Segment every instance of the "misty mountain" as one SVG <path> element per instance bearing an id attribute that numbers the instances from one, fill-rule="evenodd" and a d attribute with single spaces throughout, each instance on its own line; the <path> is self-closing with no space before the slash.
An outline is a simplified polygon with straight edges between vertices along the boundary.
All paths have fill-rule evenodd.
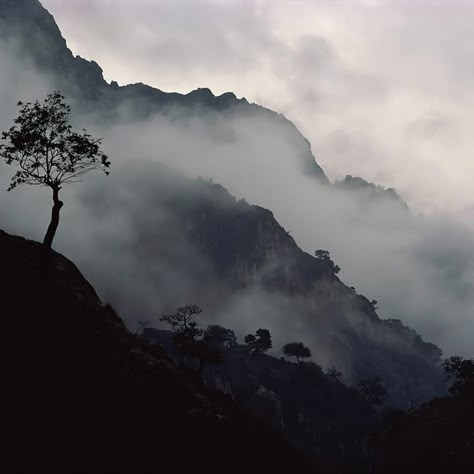
<path id="1" fill-rule="evenodd" d="M 128 120 L 147 119 L 159 113 L 169 114 L 173 116 L 206 115 L 215 112 L 224 115 L 228 121 L 236 114 L 260 115 L 271 123 L 275 134 L 283 133 L 301 147 L 300 165 L 305 172 L 317 177 L 323 182 L 329 182 L 320 166 L 316 163 L 309 143 L 291 122 L 282 115 L 255 104 L 250 104 L 245 98 L 239 99 L 231 92 L 216 97 L 209 89 L 201 88 L 186 94 L 168 93 L 141 83 L 121 87 L 115 82 L 108 84 L 103 77 L 103 71 L 97 63 L 73 56 L 53 17 L 41 4 L 38 0 L 0 0 L 0 39 L 13 42 L 13 46 L 20 55 L 27 56 L 39 70 L 47 75 L 54 86 L 66 94 L 75 98 L 84 111 L 92 112 L 109 121 L 121 121 L 126 110 Z"/>
<path id="2" fill-rule="evenodd" d="M 334 182 L 335 186 L 340 190 L 355 193 L 364 198 L 370 202 L 379 202 L 383 200 L 389 205 L 396 205 L 405 210 L 409 210 L 408 205 L 394 188 L 386 188 L 382 186 L 371 183 L 359 177 L 355 177 L 347 174 L 344 179 Z"/>
<path id="3" fill-rule="evenodd" d="M 435 345 L 425 342 L 416 332 L 394 319 L 384 320 L 377 315 L 375 304 L 338 279 L 336 266 L 332 260 L 316 258 L 302 251 L 293 238 L 277 221 L 271 211 L 237 200 L 218 184 L 204 179 L 191 180 L 156 163 L 150 163 L 138 170 L 127 165 L 127 171 L 94 191 L 89 190 L 82 204 L 91 210 L 87 226 L 94 230 L 90 239 L 95 253 L 108 262 L 106 268 L 96 268 L 85 250 L 77 259 L 108 301 L 114 302 L 131 320 L 148 319 L 157 324 L 162 313 L 171 311 L 181 303 L 195 302 L 205 309 L 204 317 L 207 322 L 217 322 L 235 330 L 241 337 L 263 325 L 271 330 L 277 351 L 290 340 L 303 340 L 311 349 L 316 361 L 327 367 L 336 365 L 343 373 L 345 383 L 356 385 L 363 378 L 380 375 L 388 386 L 390 403 L 404 408 L 443 392 L 446 383 L 439 367 L 441 352 Z M 120 202 L 120 222 L 126 222 L 132 231 L 115 238 L 115 231 L 100 225 L 112 214 Z M 141 208 L 154 210 L 152 215 L 140 212 Z M 122 259 L 114 259 L 113 255 L 123 255 Z"/>
<path id="4" fill-rule="evenodd" d="M 270 211 L 235 199 L 221 186 L 201 180 L 190 180 L 165 168 L 141 162 L 136 166 L 131 154 L 129 163 L 116 165 L 113 177 L 107 184 L 94 185 L 79 195 L 71 217 L 71 229 L 77 222 L 87 241 L 87 248 L 80 250 L 81 245 L 74 245 L 74 235 L 69 235 L 66 245 L 105 297 L 118 306 L 130 325 L 145 316 L 155 321 L 161 312 L 191 300 L 204 307 L 210 320 L 222 322 L 242 334 L 264 324 L 270 328 L 280 346 L 294 338 L 303 339 L 323 366 L 335 365 L 343 372 L 346 383 L 357 384 L 362 377 L 381 375 L 388 386 L 391 404 L 405 407 L 431 397 L 445 388 L 439 368 L 440 351 L 396 319 L 382 320 L 368 299 L 342 283 L 335 273 L 335 264 L 315 258 L 299 249 L 290 232 L 281 226 Z M 0 1 L 1 38 L 22 58 L 27 57 L 51 85 L 65 91 L 84 117 L 86 113 L 94 123 L 103 122 L 117 126 L 109 142 L 120 142 L 122 127 L 137 123 L 132 129 L 138 136 L 143 124 L 166 117 L 166 123 L 158 122 L 166 132 L 166 125 L 178 125 L 177 141 L 194 134 L 200 142 L 210 137 L 219 144 L 232 147 L 248 135 L 261 153 L 279 157 L 275 164 L 267 165 L 260 155 L 240 157 L 260 166 L 256 177 L 264 188 L 266 175 L 278 170 L 282 156 L 290 156 L 292 166 L 306 175 L 314 187 L 328 181 L 312 154 L 310 145 L 293 124 L 280 115 L 227 93 L 217 98 L 206 88 L 185 95 L 165 92 L 140 84 L 122 87 L 105 81 L 97 64 L 72 55 L 52 16 L 36 0 Z M 239 135 L 232 126 L 246 124 L 253 130 L 239 129 Z M 287 146 L 281 154 L 279 139 Z M 329 193 L 341 193 L 336 185 Z M 193 163 L 185 161 L 183 167 L 190 168 Z M 346 180 L 345 188 L 354 187 Z M 182 158 L 172 155 L 176 163 Z"/>

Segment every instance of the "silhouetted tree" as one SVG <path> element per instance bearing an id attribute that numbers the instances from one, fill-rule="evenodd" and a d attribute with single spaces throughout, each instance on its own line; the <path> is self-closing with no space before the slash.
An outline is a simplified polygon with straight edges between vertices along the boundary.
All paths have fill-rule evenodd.
<path id="1" fill-rule="evenodd" d="M 444 361 L 442 365 L 445 372 L 453 383 L 449 389 L 449 393 L 453 396 L 459 397 L 460 396 L 469 396 L 474 400 L 474 359 L 465 359 L 459 356 L 452 356 Z"/>
<path id="2" fill-rule="evenodd" d="M 203 339 L 212 346 L 223 349 L 232 348 L 237 345 L 237 338 L 234 332 L 231 330 L 218 325 L 211 325 L 205 330 Z"/>
<path id="3" fill-rule="evenodd" d="M 333 272 L 334 274 L 338 274 L 340 271 L 340 267 L 334 263 L 330 256 L 330 252 L 326 250 L 323 250 L 319 249 L 321 250 L 316 250 L 314 254 L 317 259 L 326 262 Z"/>
<path id="4" fill-rule="evenodd" d="M 361 381 L 359 385 L 359 391 L 370 404 L 375 405 L 382 405 L 384 402 L 387 395 L 387 390 L 382 380 L 379 376 L 375 376 L 375 377 Z"/>
<path id="5" fill-rule="evenodd" d="M 53 205 L 51 219 L 43 243 L 47 248 L 51 248 L 59 223 L 60 213 L 63 203 L 58 197 L 63 184 L 79 182 L 88 171 L 101 170 L 109 175 L 110 161 L 100 148 L 102 139 L 94 139 L 85 129 L 78 133 L 73 131 L 69 123 L 70 109 L 62 95 L 58 91 L 48 95 L 43 102 L 26 103 L 18 102 L 19 115 L 14 121 L 15 125 L 6 132 L 2 132 L 1 139 L 4 143 L 0 147 L 0 155 L 10 165 L 15 164 L 19 169 L 12 178 L 8 192 L 24 184 L 50 187 L 53 195 Z"/>
<path id="6" fill-rule="evenodd" d="M 199 326 L 195 318 L 202 313 L 202 309 L 195 305 L 187 305 L 176 309 L 176 313 L 168 315 L 163 315 L 160 319 L 170 325 L 174 333 L 173 339 L 179 352 L 186 356 L 199 359 L 198 373 L 201 373 L 206 363 L 216 363 L 221 361 L 222 357 L 219 349 L 201 338 L 203 331 Z"/>
<path id="7" fill-rule="evenodd" d="M 196 339 L 203 334 L 203 330 L 200 328 L 195 320 L 196 316 L 202 313 L 202 309 L 195 305 L 192 304 L 177 308 L 176 313 L 168 315 L 163 315 L 160 320 L 168 323 L 171 327 L 174 333 L 174 337 L 177 342 L 196 342 Z"/>
<path id="8" fill-rule="evenodd" d="M 343 374 L 337 368 L 333 367 L 327 369 L 326 374 L 330 379 L 335 380 L 339 380 L 342 376 Z"/>
<path id="9" fill-rule="evenodd" d="M 290 357 L 295 357 L 299 365 L 301 358 L 307 358 L 311 357 L 311 352 L 309 348 L 305 346 L 302 342 L 291 342 L 293 343 L 288 343 L 284 345 L 282 350 L 285 356 Z"/>
<path id="10" fill-rule="evenodd" d="M 250 334 L 246 336 L 244 340 L 247 345 L 251 350 L 252 353 L 262 353 L 267 351 L 272 348 L 272 344 L 270 331 L 267 329 L 261 329 L 261 328 L 257 330 L 255 335 Z"/>

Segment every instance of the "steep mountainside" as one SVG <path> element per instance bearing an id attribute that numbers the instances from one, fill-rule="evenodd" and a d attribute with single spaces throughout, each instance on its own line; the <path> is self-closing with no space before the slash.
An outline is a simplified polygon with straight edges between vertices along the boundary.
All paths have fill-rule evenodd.
<path id="1" fill-rule="evenodd" d="M 126 174 L 134 194 L 124 193 L 120 181 L 104 200 L 102 194 L 89 196 L 97 216 L 97 224 L 110 213 L 110 203 L 121 202 L 122 218 L 135 229 L 128 242 L 116 250 L 126 255 L 133 251 L 137 266 L 130 273 L 144 278 L 135 284 L 143 295 L 143 285 L 149 285 L 156 296 L 147 314 L 147 296 L 143 296 L 130 311 L 137 314 L 137 319 L 156 319 L 163 312 L 174 308 L 160 306 L 162 301 L 170 298 L 170 293 L 164 289 L 168 279 L 176 280 L 178 302 L 183 303 L 194 302 L 203 307 L 207 316 L 237 331 L 246 320 L 244 329 L 250 332 L 264 319 L 273 334 L 277 350 L 290 339 L 302 339 L 311 349 L 317 362 L 325 366 L 336 365 L 343 373 L 346 384 L 355 385 L 362 379 L 377 375 L 383 378 L 389 391 L 389 401 L 404 409 L 445 391 L 445 380 L 440 368 L 440 350 L 434 345 L 424 342 L 418 334 L 397 320 L 384 320 L 379 318 L 373 303 L 344 284 L 335 274 L 336 268 L 332 261 L 314 257 L 302 251 L 291 236 L 276 220 L 270 211 L 235 199 L 222 186 L 201 179 L 191 180 L 181 177 L 158 165 L 147 167 L 147 178 L 153 186 L 140 179 L 135 187 L 132 169 Z M 102 290 L 110 299 L 125 308 L 133 296 L 126 287 L 114 291 L 117 270 L 113 268 L 101 279 Z M 156 261 L 168 270 L 158 276 L 150 262 Z M 189 279 L 200 282 L 197 288 L 189 289 L 184 282 Z M 153 219 L 140 211 L 144 209 L 154 209 Z M 107 241 L 97 252 L 108 252 L 110 245 Z"/>
<path id="2" fill-rule="evenodd" d="M 231 286 L 243 290 L 256 287 L 264 291 L 268 298 L 280 298 L 279 309 L 296 319 L 295 324 L 301 324 L 309 334 L 315 354 L 326 354 L 326 363 L 335 363 L 343 372 L 348 383 L 357 384 L 361 379 L 378 374 L 386 381 L 393 403 L 405 408 L 443 392 L 445 384 L 439 368 L 441 352 L 435 345 L 424 342 L 418 334 L 397 320 L 383 320 L 379 318 L 373 305 L 367 298 L 344 285 L 335 274 L 333 262 L 316 258 L 302 251 L 285 229 L 280 226 L 270 211 L 244 202 L 224 201 L 221 195 L 226 192 L 218 185 L 211 185 L 208 198 L 190 200 L 188 205 L 176 212 L 186 224 L 185 228 L 190 239 L 211 262 L 219 278 Z M 214 192 L 218 196 L 210 199 Z"/>
<path id="3" fill-rule="evenodd" d="M 300 165 L 305 172 L 318 178 L 324 183 L 328 181 L 321 167 L 316 163 L 309 143 L 291 122 L 281 115 L 257 105 L 248 103 L 247 99 L 237 99 L 235 95 L 229 92 L 217 97 L 207 88 L 200 88 L 185 95 L 176 93 L 168 93 L 140 83 L 121 87 L 115 82 L 109 84 L 104 80 L 101 67 L 93 61 L 88 61 L 78 56 L 74 57 L 53 18 L 38 0 L 0 0 L 0 38 L 11 46 L 15 46 L 15 52 L 28 57 L 37 65 L 42 72 L 48 75 L 52 84 L 68 95 L 77 99 L 84 110 L 100 114 L 109 121 L 118 121 L 125 116 L 134 119 L 144 119 L 158 113 L 172 116 L 207 115 L 216 115 L 222 120 L 231 120 L 235 114 L 252 116 L 256 115 L 267 121 L 277 134 L 283 133 L 291 138 L 300 150 Z"/>
<path id="4" fill-rule="evenodd" d="M 2 418 L 2 429 L 7 436 L 2 464 L 10 472 L 45 472 L 57 467 L 62 472 L 148 472 L 151 467 L 169 473 L 194 472 L 319 472 L 269 429 L 243 413 L 228 397 L 209 390 L 174 367 L 162 352 L 150 350 L 129 333 L 111 308 L 103 305 L 92 288 L 72 263 L 60 255 L 48 252 L 39 244 L 0 232 L 0 287 L 2 291 L 2 346 L 8 356 L 2 360 L 2 383 L 5 409 Z"/>

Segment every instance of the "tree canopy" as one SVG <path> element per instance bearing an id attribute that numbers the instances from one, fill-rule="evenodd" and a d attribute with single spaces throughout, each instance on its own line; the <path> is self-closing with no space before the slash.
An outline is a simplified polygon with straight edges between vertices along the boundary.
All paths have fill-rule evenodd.
<path id="1" fill-rule="evenodd" d="M 185 306 L 177 308 L 176 313 L 172 314 L 166 314 L 161 317 L 160 320 L 168 323 L 171 327 L 175 334 L 175 340 L 185 342 L 185 341 L 196 342 L 196 339 L 203 334 L 203 330 L 198 327 L 198 322 L 194 319 L 202 313 L 202 309 L 196 305 L 190 304 Z"/>
<path id="2" fill-rule="evenodd" d="M 319 260 L 325 262 L 334 274 L 338 274 L 340 271 L 340 267 L 334 263 L 330 256 L 330 252 L 326 250 L 319 249 L 314 252 L 314 256 Z"/>
<path id="3" fill-rule="evenodd" d="M 12 190 L 23 185 L 43 186 L 51 188 L 53 192 L 53 208 L 50 225 L 44 239 L 44 245 L 51 247 L 59 222 L 59 215 L 63 204 L 58 197 L 64 183 L 77 183 L 87 173 L 93 170 L 101 170 L 108 176 L 111 162 L 101 150 L 102 139 L 95 139 L 84 129 L 80 132 L 74 132 L 69 122 L 71 109 L 60 92 L 55 92 L 48 95 L 43 102 L 18 102 L 19 114 L 11 128 L 1 134 L 0 156 L 10 165 L 15 165 L 18 169 L 12 178 L 8 190 Z"/>
<path id="4" fill-rule="evenodd" d="M 449 393 L 453 396 L 469 396 L 474 397 L 474 359 L 465 359 L 459 356 L 453 356 L 443 361 L 443 369 L 453 383 L 449 389 Z"/>
<path id="5" fill-rule="evenodd" d="M 262 353 L 267 351 L 272 348 L 272 344 L 270 331 L 267 329 L 263 329 L 261 328 L 257 330 L 255 335 L 251 334 L 247 335 L 244 340 L 247 345 L 253 353 Z"/>
<path id="6" fill-rule="evenodd" d="M 335 380 L 339 380 L 342 376 L 343 374 L 338 369 L 334 367 L 331 367 L 327 369 L 326 374 L 330 379 Z"/>
<path id="7" fill-rule="evenodd" d="M 209 342 L 209 335 L 215 335 L 218 331 L 222 337 L 223 332 L 214 329 L 209 332 L 209 327 L 206 333 L 200 328 L 196 319 L 202 312 L 201 308 L 194 304 L 190 304 L 185 306 L 177 308 L 176 313 L 172 314 L 163 315 L 160 319 L 170 325 L 174 333 L 173 338 L 177 348 L 182 355 L 193 358 L 197 358 L 199 362 L 198 372 L 201 373 L 207 363 L 217 363 L 222 361 L 221 347 L 217 344 L 212 344 Z M 208 338 L 201 337 L 207 333 Z M 222 344 L 222 338 L 218 341 Z M 228 333 L 225 334 L 230 337 Z"/>
<path id="8" fill-rule="evenodd" d="M 295 357 L 299 364 L 301 358 L 308 358 L 312 356 L 310 349 L 301 342 L 292 342 L 284 345 L 282 350 L 285 356 L 290 357 Z"/>
<path id="9" fill-rule="evenodd" d="M 233 330 L 231 330 L 218 325 L 211 325 L 205 330 L 203 339 L 212 346 L 217 347 L 223 349 L 234 348 L 237 344 L 237 338 Z"/>
<path id="10" fill-rule="evenodd" d="M 384 402 L 388 392 L 380 376 L 375 376 L 375 377 L 361 381 L 359 385 L 359 391 L 362 395 L 370 404 L 375 405 L 382 405 Z"/>

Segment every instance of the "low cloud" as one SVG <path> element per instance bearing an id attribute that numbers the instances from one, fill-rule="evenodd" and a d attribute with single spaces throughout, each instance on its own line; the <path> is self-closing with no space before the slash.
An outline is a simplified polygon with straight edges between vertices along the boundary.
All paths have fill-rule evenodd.
<path id="1" fill-rule="evenodd" d="M 271 209 L 279 221 L 305 250 L 327 249 L 342 268 L 341 279 L 370 298 L 378 299 L 381 317 L 398 317 L 449 353 L 469 354 L 472 350 L 474 296 L 474 252 L 472 231 L 451 217 L 414 217 L 393 202 L 370 203 L 366 198 L 322 185 L 302 173 L 299 158 L 307 152 L 307 146 L 269 113 L 234 114 L 226 120 L 219 120 L 214 116 L 180 118 L 159 115 L 146 122 L 125 122 L 108 127 L 100 126 L 88 117 L 76 117 L 77 121 L 104 139 L 104 146 L 114 162 L 110 178 L 91 174 L 84 184 L 64 189 L 65 206 L 56 246 L 77 262 L 105 298 L 118 306 L 128 320 L 155 318 L 164 311 L 196 298 L 202 306 L 216 295 L 203 296 L 206 290 L 206 275 L 212 272 L 207 263 L 184 239 L 176 239 L 173 220 L 158 198 L 164 185 L 160 180 L 160 163 L 189 178 L 208 177 L 225 186 L 237 197 Z M 4 194 L 0 202 L 0 218 L 4 229 L 40 240 L 49 218 L 50 196 L 46 189 L 26 189 Z M 22 75 L 25 66 L 14 55 L 5 53 L 4 61 L 13 77 L 21 77 L 21 81 L 9 80 L 1 83 L 0 94 L 5 100 L 0 119 L 2 129 L 7 128 L 14 117 L 16 98 L 42 97 L 49 84 L 35 75 Z M 256 295 L 247 295 L 242 304 L 246 314 L 235 323 L 241 333 L 251 331 L 261 324 L 269 325 L 273 316 L 276 333 L 281 320 L 275 316 L 277 310 L 263 311 L 269 301 L 257 301 Z M 6 189 L 12 170 L 1 164 L 0 187 Z M 333 140 L 343 150 L 353 148 L 351 134 L 346 138 Z M 240 306 L 234 302 L 223 315 L 238 315 Z M 432 124 L 421 123 L 422 133 L 430 132 Z M 252 304 L 256 309 L 255 319 L 248 319 Z M 152 247 L 157 259 L 150 261 L 148 249 Z M 287 326 L 280 334 L 290 335 Z M 419 123 L 413 133 L 420 133 Z M 295 328 L 295 338 L 302 332 Z M 445 182 L 437 186 L 442 191 Z"/>
<path id="2" fill-rule="evenodd" d="M 55 14 L 74 51 L 99 62 L 104 68 L 107 77 L 123 83 L 141 81 L 165 90 L 185 92 L 200 87 L 209 87 L 219 94 L 229 90 L 283 113 L 296 123 L 313 144 L 318 160 L 333 179 L 340 178 L 346 174 L 358 175 L 383 185 L 396 187 L 414 208 L 424 213 L 467 213 L 471 218 L 473 201 L 470 178 L 474 171 L 471 156 L 473 88 L 472 46 L 474 42 L 472 24 L 473 4 L 464 0 L 415 1 L 383 0 L 297 0 L 211 0 L 159 1 L 139 0 L 135 2 L 94 0 L 82 1 L 44 0 L 44 4 Z M 421 126 L 434 118 L 438 125 L 429 133 L 421 133 Z M 344 137 L 345 148 L 340 146 L 338 137 Z"/>

